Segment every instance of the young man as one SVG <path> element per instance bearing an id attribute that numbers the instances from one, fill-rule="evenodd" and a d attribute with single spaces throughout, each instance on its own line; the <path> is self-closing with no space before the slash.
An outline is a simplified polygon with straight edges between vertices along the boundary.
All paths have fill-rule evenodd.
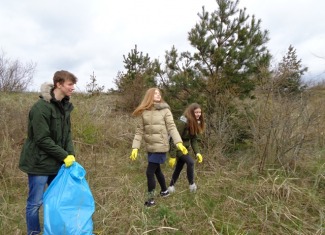
<path id="1" fill-rule="evenodd" d="M 55 72 L 53 79 L 53 83 L 44 83 L 41 87 L 41 94 L 40 98 L 32 107 L 29 113 L 28 122 L 28 135 L 22 149 L 19 165 L 20 170 L 28 174 L 28 180 L 29 190 L 26 207 L 26 212 L 27 234 L 30 235 L 40 234 L 41 231 L 39 219 L 39 210 L 43 202 L 42 200 L 45 187 L 50 184 L 57 174 L 62 164 L 65 163 L 66 168 L 71 166 L 75 160 L 74 151 L 71 134 L 71 129 L 70 114 L 73 109 L 73 105 L 69 101 L 74 89 L 77 79 L 73 74 L 67 71 L 62 70 Z"/>

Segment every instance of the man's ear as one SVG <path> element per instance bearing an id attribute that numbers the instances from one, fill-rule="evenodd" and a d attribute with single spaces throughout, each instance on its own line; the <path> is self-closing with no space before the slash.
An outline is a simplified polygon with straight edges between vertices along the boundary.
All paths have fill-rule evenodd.
<path id="1" fill-rule="evenodd" d="M 56 83 L 54 86 L 56 88 L 61 88 L 63 83 L 57 82 Z"/>

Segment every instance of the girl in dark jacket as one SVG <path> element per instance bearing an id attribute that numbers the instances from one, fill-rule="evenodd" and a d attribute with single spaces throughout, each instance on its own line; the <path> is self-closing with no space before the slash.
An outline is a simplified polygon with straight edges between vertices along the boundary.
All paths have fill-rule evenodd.
<path id="1" fill-rule="evenodd" d="M 183 141 L 184 146 L 188 149 L 191 146 L 197 159 L 198 163 L 202 163 L 203 158 L 200 152 L 197 139 L 199 134 L 203 133 L 205 126 L 204 117 L 200 105 L 196 103 L 191 103 L 186 109 L 184 113 L 177 122 L 177 127 Z M 194 161 L 189 154 L 184 154 L 180 151 L 176 150 L 176 159 L 175 154 L 171 151 L 172 156 L 169 160 L 169 164 L 172 168 L 176 164 L 168 190 L 171 193 L 175 192 L 175 184 L 183 168 L 184 164 L 188 165 L 187 166 L 187 177 L 189 184 L 189 188 L 191 192 L 195 192 L 197 188 L 196 184 L 194 182 Z"/>

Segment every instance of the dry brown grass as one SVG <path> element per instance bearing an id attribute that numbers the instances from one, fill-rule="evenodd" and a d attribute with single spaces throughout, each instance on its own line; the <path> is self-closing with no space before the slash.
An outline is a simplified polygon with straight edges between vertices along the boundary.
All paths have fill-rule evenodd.
<path id="1" fill-rule="evenodd" d="M 75 108 L 73 115 L 73 127 L 74 139 L 77 152 L 76 159 L 87 170 L 87 179 L 96 202 L 96 210 L 93 216 L 95 233 L 103 235 L 114 234 L 309 234 L 325 234 L 325 203 L 324 199 L 325 189 L 325 152 L 322 138 L 316 143 L 315 139 L 305 147 L 306 153 L 296 163 L 295 171 L 288 171 L 275 165 L 265 165 L 265 171 L 258 172 L 258 155 L 252 155 L 252 151 L 243 152 L 238 157 L 226 158 L 217 148 L 204 151 L 204 162 L 200 165 L 196 164 L 196 182 L 199 188 L 196 194 L 190 194 L 184 171 L 176 186 L 176 193 L 166 198 L 157 198 L 157 206 L 149 209 L 143 207 L 146 193 L 146 179 L 145 175 L 146 161 L 145 153 L 141 149 L 139 158 L 134 163 L 129 160 L 131 144 L 134 133 L 135 123 L 128 113 L 122 113 L 115 109 L 116 96 L 105 95 L 90 97 L 77 94 L 72 97 Z M 36 93 L 13 94 L 0 93 L 1 130 L 0 140 L 0 234 L 25 234 L 25 204 L 27 193 L 27 177 L 17 167 L 23 138 L 26 134 L 26 122 L 28 109 L 37 99 Z M 166 165 L 162 167 L 168 182 L 173 171 Z M 322 126 L 312 126 L 315 132 L 309 134 L 317 137 Z M 310 105 L 318 104 L 315 99 Z M 319 115 L 323 115 L 320 109 Z"/>

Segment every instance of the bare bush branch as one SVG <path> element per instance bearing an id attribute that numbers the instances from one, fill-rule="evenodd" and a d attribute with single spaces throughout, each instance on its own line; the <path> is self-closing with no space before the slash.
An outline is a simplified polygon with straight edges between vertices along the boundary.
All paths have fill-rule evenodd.
<path id="1" fill-rule="evenodd" d="M 36 63 L 32 62 L 28 62 L 24 64 L 20 61 L 18 59 L 14 60 L 8 59 L 3 51 L 0 57 L 0 91 L 12 92 L 19 91 L 25 91 L 32 82 L 36 67 Z"/>

